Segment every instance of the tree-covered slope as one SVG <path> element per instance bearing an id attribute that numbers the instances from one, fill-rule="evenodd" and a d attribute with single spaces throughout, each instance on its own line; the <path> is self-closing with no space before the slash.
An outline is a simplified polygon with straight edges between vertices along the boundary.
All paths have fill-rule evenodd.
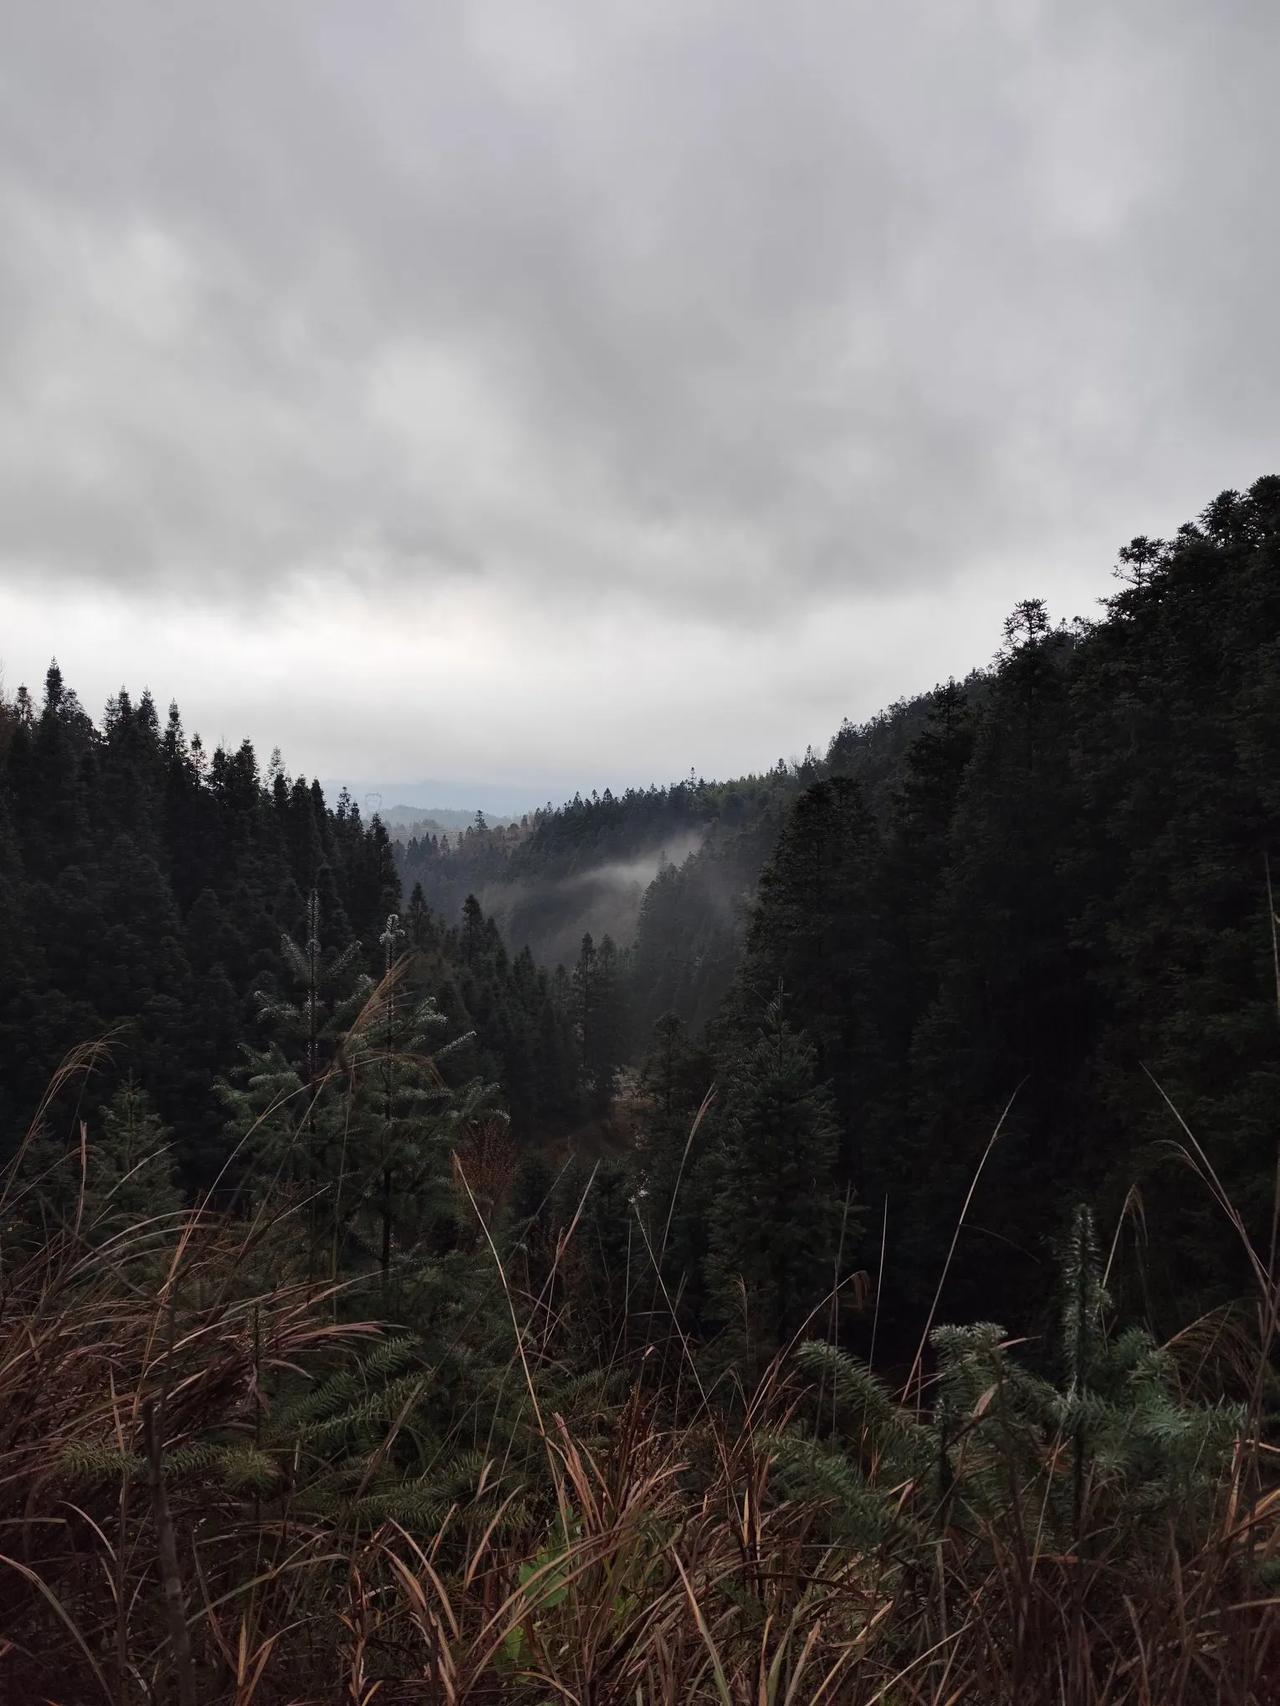
<path id="1" fill-rule="evenodd" d="M 835 1191 L 850 1187 L 878 1216 L 886 1200 L 894 1289 L 904 1308 L 926 1302 L 971 1180 L 983 1166 L 947 1286 L 959 1313 L 993 1308 L 1000 1295 L 1041 1296 L 1051 1242 L 1076 1197 L 1097 1199 L 1113 1230 L 1127 1201 L 1115 1270 L 1156 1313 L 1225 1301 L 1244 1282 L 1240 1253 L 1172 1143 L 1186 1140 L 1169 1104 L 1195 1133 L 1249 1226 L 1261 1237 L 1271 1211 L 1280 1100 L 1273 881 L 1280 854 L 1280 480 L 1264 479 L 1245 494 L 1226 493 L 1168 542 L 1136 540 L 1121 555 L 1121 586 L 1097 624 L 1055 629 L 1034 599 L 1013 612 L 998 665 L 976 693 L 953 689 L 936 696 L 883 814 L 864 785 L 828 776 L 797 798 L 761 882 L 727 1035 L 747 1034 L 781 986 L 833 1092 L 841 1134 Z M 983 1151 L 1010 1101 L 998 1140 L 983 1165 Z"/>
<path id="2" fill-rule="evenodd" d="M 375 979 L 401 950 L 413 952 L 408 993 L 433 999 L 450 1041 L 450 1085 L 492 1084 L 518 1141 L 564 1138 L 607 1119 L 622 1069 L 656 1051 L 629 1106 L 636 1146 L 615 1203 L 668 1201 L 676 1291 L 700 1328 L 731 1286 L 723 1192 L 744 1174 L 733 1133 L 758 1130 L 741 1086 L 758 1080 L 764 1015 L 805 1063 L 806 1090 L 831 1124 L 830 1163 L 760 1214 L 786 1219 L 817 1194 L 843 1206 L 840 1259 L 873 1267 L 887 1225 L 884 1331 L 920 1322 L 963 1209 L 946 1285 L 953 1314 L 1007 1313 L 1011 1294 L 1035 1322 L 1054 1241 L 1074 1200 L 1094 1200 L 1115 1241 L 1112 1281 L 1155 1320 L 1227 1301 L 1242 1289 L 1241 1257 L 1186 1165 L 1184 1119 L 1255 1233 L 1270 1214 L 1279 1096 L 1274 884 L 1280 834 L 1280 480 L 1223 495 L 1167 542 L 1137 539 L 1121 553 L 1120 586 L 1097 622 L 1054 626 L 1035 598 L 1014 609 L 995 666 L 839 732 L 826 752 L 734 783 L 698 782 L 572 801 L 510 826 L 393 845 L 382 825 L 273 763 L 261 774 L 252 747 L 212 752 L 122 692 L 95 726 L 52 668 L 39 706 L 23 690 L 0 714 L 0 1111 L 15 1131 L 68 1047 L 116 1030 L 119 1067 L 96 1084 L 94 1111 L 134 1083 L 178 1137 L 181 1177 L 208 1181 L 227 1153 L 227 1111 L 209 1091 L 275 1046 L 301 1086 L 317 1069 L 273 1022 L 308 991 L 290 984 L 289 959 L 312 937 Z M 320 1042 L 328 1063 L 344 1063 L 335 992 Z M 712 1082 L 722 1086 L 689 1144 L 689 1124 Z"/>
<path id="3" fill-rule="evenodd" d="M 132 1075 L 177 1134 L 179 1167 L 190 1182 L 207 1182 L 221 1169 L 231 1134 L 214 1086 L 229 1074 L 243 1076 L 245 1055 L 276 1043 L 304 1084 L 315 1080 L 314 1040 L 281 1035 L 280 1015 L 289 1000 L 309 1000 L 321 1013 L 325 1067 L 339 1050 L 338 992 L 308 991 L 291 979 L 290 956 L 311 939 L 348 962 L 351 973 L 374 978 L 385 969 L 384 934 L 397 913 L 396 953 L 414 950 L 408 981 L 436 999 L 455 1036 L 478 1031 L 466 1054 L 467 1070 L 501 1085 L 517 1133 L 573 1124 L 578 1111 L 577 1056 L 570 1013 L 528 955 L 512 960 L 484 917 L 432 917 L 418 896 L 403 904 L 389 837 L 377 817 L 366 823 L 346 795 L 330 810 L 318 785 L 286 775 L 277 756 L 263 774 L 251 745 L 208 753 L 197 735 L 187 740 L 176 705 L 162 727 L 149 694 L 135 702 L 122 689 L 98 726 L 86 714 L 54 664 L 38 706 L 23 688 L 0 712 L 0 1108 L 10 1142 L 38 1105 L 57 1063 L 74 1047 L 108 1035 L 117 1067 L 96 1079 L 85 1112 L 111 1097 L 117 1076 Z"/>

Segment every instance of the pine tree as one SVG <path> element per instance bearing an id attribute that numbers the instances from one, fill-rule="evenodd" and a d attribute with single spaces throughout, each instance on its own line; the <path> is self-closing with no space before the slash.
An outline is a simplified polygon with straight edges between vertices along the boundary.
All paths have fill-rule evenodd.
<path id="1" fill-rule="evenodd" d="M 89 1181 L 102 1206 L 95 1220 L 99 1229 L 114 1226 L 128 1227 L 176 1212 L 182 1204 L 177 1181 L 172 1131 L 163 1125 L 146 1093 L 129 1076 L 103 1110 L 100 1140 L 90 1148 Z"/>
<path id="2" fill-rule="evenodd" d="M 92 1126 L 86 1120 L 79 1140 L 41 1130 L 25 1147 L 10 1195 L 18 1210 L 20 1242 L 40 1243 L 67 1234 L 96 1245 L 174 1214 L 181 1206 L 172 1147 L 172 1132 L 162 1124 L 149 1097 L 130 1076 L 122 1083 Z"/>
<path id="3" fill-rule="evenodd" d="M 1087 1128 L 1080 1073 L 1090 1021 L 1091 989 L 1071 933 L 1063 861 L 1073 819 L 1068 684 L 1073 642 L 1050 627 L 1041 602 L 1032 599 L 1016 606 L 952 813 L 945 875 L 932 924 L 933 977 L 921 992 L 904 1077 L 909 1088 L 902 1137 L 889 1160 L 890 1199 L 911 1205 L 899 1230 L 896 1286 L 908 1309 L 924 1310 L 968 1189 L 1005 1105 L 1017 1094 L 983 1174 L 970 1232 L 958 1243 L 948 1276 L 947 1305 L 963 1315 L 979 1314 L 988 1291 L 992 1246 L 976 1228 L 989 1227 L 1011 1242 L 1001 1246 L 1001 1261 L 1029 1304 L 1046 1305 L 1044 1248 L 1058 1228 L 1062 1198 L 1084 1189 L 1078 1133 Z M 1021 1224 L 1032 1229 L 1030 1239 L 1007 1230 Z"/>
<path id="4" fill-rule="evenodd" d="M 484 914 L 478 900 L 474 894 L 468 894 L 463 907 L 462 936 L 462 952 L 466 965 L 473 970 L 480 964 L 485 948 Z"/>
<path id="5" fill-rule="evenodd" d="M 617 1074 L 626 1057 L 627 1047 L 624 1001 L 625 979 L 620 955 L 610 936 L 605 934 L 595 952 L 592 982 L 590 1028 L 584 1045 L 586 1070 L 594 1104 L 600 1112 L 607 1111 L 615 1095 Z"/>
<path id="6" fill-rule="evenodd" d="M 580 1053 L 580 1065 L 584 1081 L 589 1085 L 591 1081 L 591 1067 L 596 1055 L 595 1034 L 597 1015 L 596 980 L 598 957 L 593 937 L 588 932 L 583 934 L 578 958 L 572 974 L 572 994 L 574 1018 Z"/>
<path id="7" fill-rule="evenodd" d="M 497 1086 L 476 1079 L 451 1087 L 443 1073 L 449 1058 L 475 1041 L 470 1032 L 445 1043 L 446 1018 L 430 995 L 407 1004 L 398 971 L 398 949 L 405 936 L 397 913 L 390 913 L 378 938 L 384 955 L 383 981 L 346 1045 L 352 1084 L 343 1193 L 345 1201 L 344 1226 L 356 1236 L 366 1214 L 374 1220 L 383 1297 L 389 1301 L 393 1258 L 398 1250 L 402 1256 L 440 1230 L 454 1203 L 450 1156 L 464 1134 L 483 1115 L 494 1116 Z"/>
<path id="8" fill-rule="evenodd" d="M 859 1186 L 868 1172 L 863 1110 L 879 1091 L 883 1066 L 876 1000 L 880 923 L 873 896 L 879 857 L 878 835 L 858 782 L 836 776 L 813 785 L 798 797 L 774 853 L 761 878 L 758 905 L 752 918 L 743 973 L 742 1009 L 748 1014 L 782 990 L 815 1049 L 819 1076 L 830 1083 L 838 1127 L 841 1176 Z"/>
<path id="9" fill-rule="evenodd" d="M 709 1287 L 719 1320 L 737 1333 L 745 1328 L 748 1344 L 758 1353 L 769 1354 L 801 1330 L 827 1299 L 836 1279 L 842 1212 L 835 1188 L 838 1131 L 829 1094 L 818 1081 L 815 1049 L 785 1021 L 782 998 L 775 997 L 766 1008 L 755 1036 L 731 1065 L 716 1154 L 715 1191 L 710 1220 Z"/>
<path id="10" fill-rule="evenodd" d="M 990 1322 L 938 1326 L 929 1337 L 936 1363 L 931 1408 L 899 1404 L 870 1369 L 830 1344 L 810 1342 L 797 1347 L 796 1360 L 813 1385 L 804 1431 L 785 1434 L 775 1442 L 780 1483 L 788 1495 L 823 1499 L 836 1535 L 861 1547 L 874 1546 L 895 1566 L 922 1560 L 950 1528 L 997 1548 L 1034 1542 L 1039 1548 L 1086 1552 L 1104 1535 L 1107 1548 L 1137 1562 L 1147 1550 L 1166 1568 L 1169 1538 L 1203 1546 L 1221 1515 L 1218 1502 L 1246 1421 L 1243 1405 L 1196 1402 L 1183 1392 L 1174 1361 L 1141 1327 L 1107 1337 L 1099 1257 L 1090 1210 L 1079 1206 L 1060 1251 L 1057 1273 L 1063 1377 L 1060 1383 L 1013 1355 L 1005 1328 Z"/>
<path id="11" fill-rule="evenodd" d="M 289 995 L 259 995 L 259 1019 L 274 1035 L 266 1049 L 243 1048 L 246 1059 L 238 1086 L 223 1085 L 233 1141 L 244 1148 L 240 1171 L 262 1191 L 283 1180 L 304 1187 L 309 1207 L 309 1261 L 316 1270 L 324 1221 L 320 1211 L 320 1192 L 328 1192 L 328 1222 L 331 1226 L 345 1155 L 349 1120 L 348 1075 L 339 1051 L 370 993 L 370 980 L 359 973 L 359 943 L 329 953 L 323 948 L 320 896 L 313 888 L 306 904 L 306 936 L 300 944 L 287 934 L 280 938 L 282 969 L 293 990 Z"/>
<path id="12" fill-rule="evenodd" d="M 452 1086 L 445 1077 L 450 1059 L 475 1039 L 467 1032 L 446 1042 L 447 1019 L 429 995 L 401 1014 L 389 1006 L 371 1011 L 367 1025 L 348 1040 L 351 1080 L 342 1176 L 336 1207 L 340 1234 L 348 1261 L 375 1252 L 384 1297 L 390 1301 L 397 1262 L 402 1270 L 419 1267 L 423 1259 L 447 1253 L 455 1241 L 458 1202 L 450 1158 L 480 1121 L 500 1119 L 497 1085 L 474 1077 Z"/>

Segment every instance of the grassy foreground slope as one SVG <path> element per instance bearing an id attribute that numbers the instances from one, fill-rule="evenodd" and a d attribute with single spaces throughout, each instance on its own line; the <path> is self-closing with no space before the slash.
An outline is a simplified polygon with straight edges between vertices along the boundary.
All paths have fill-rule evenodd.
<path id="1" fill-rule="evenodd" d="M 478 1133 L 454 1155 L 459 1233 L 443 1283 L 395 1301 L 415 1329 L 375 1322 L 376 1274 L 308 1274 L 300 1198 L 249 1213 L 175 1212 L 144 1220 L 82 1190 L 65 1225 L 36 1238 L 24 1210 L 23 1155 L 7 1178 L 0 1351 L 0 1697 L 17 1702 L 646 1702 L 771 1703 L 1266 1702 L 1280 1698 L 1275 1600 L 1280 1497 L 1265 1429 L 1277 1292 L 1265 1254 L 1249 1249 L 1259 1291 L 1252 1306 L 1193 1326 L 1166 1347 L 1111 1323 L 1092 1218 L 1080 1210 L 1063 1253 L 1061 1331 L 1051 1356 L 1008 1342 L 998 1325 L 935 1328 L 901 1393 L 819 1338 L 790 1344 L 749 1391 L 663 1327 L 658 1286 L 649 1336 L 601 1339 L 577 1280 L 593 1182 L 566 1221 L 537 1245 L 512 1213 L 510 1152 Z M 83 1137 L 59 1162 L 77 1179 L 92 1173 Z M 1212 1197 L 1214 1175 L 1189 1139 L 1186 1155 Z M 586 1374 L 586 1343 L 602 1346 Z"/>

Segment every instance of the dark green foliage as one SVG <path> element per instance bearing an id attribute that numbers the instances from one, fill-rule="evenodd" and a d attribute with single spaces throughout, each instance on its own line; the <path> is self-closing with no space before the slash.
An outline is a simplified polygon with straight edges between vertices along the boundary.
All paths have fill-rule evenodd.
<path id="1" fill-rule="evenodd" d="M 545 970 L 536 966 L 527 949 L 510 959 L 492 918 L 486 918 L 473 896 L 459 930 L 446 928 L 421 903 L 420 892 L 404 922 L 406 941 L 412 943 L 409 975 L 413 988 L 432 993 L 452 1030 L 472 1033 L 468 1041 L 457 1045 L 450 1055 L 450 1083 L 474 1077 L 498 1083 L 505 1094 L 514 1135 L 520 1142 L 561 1134 L 578 1120 L 581 1108 L 581 1044 L 574 1034 L 574 1021 L 568 989 L 558 989 Z"/>
<path id="2" fill-rule="evenodd" d="M 40 1128 L 15 1158 L 9 1194 L 17 1209 L 17 1222 L 10 1230 L 11 1247 L 14 1234 L 25 1249 L 75 1228 L 75 1236 L 96 1246 L 153 1222 L 162 1227 L 183 1205 L 176 1178 L 172 1132 L 163 1126 L 150 1100 L 131 1078 L 126 1079 L 91 1125 L 87 1122 L 73 1140 Z"/>
<path id="3" fill-rule="evenodd" d="M 691 1045 L 684 1027 L 673 1011 L 661 1016 L 654 1028 L 654 1049 L 644 1067 L 641 1083 L 648 1099 L 637 1158 L 637 1209 L 644 1232 L 646 1266 L 653 1276 L 645 1281 L 650 1294 L 651 1338 L 665 1338 L 671 1316 L 688 1328 L 698 1328 L 706 1318 L 706 1270 L 714 1165 L 709 1159 L 714 1121 L 703 1102 L 712 1088 L 713 1067 L 706 1051 Z"/>
<path id="4" fill-rule="evenodd" d="M 580 1050 L 580 1063 L 585 1101 L 592 1112 L 604 1114 L 614 1097 L 616 1074 L 628 1054 L 624 1008 L 623 969 L 611 938 L 606 935 L 597 947 L 589 932 L 583 936 L 572 979 L 574 1024 Z"/>
<path id="5" fill-rule="evenodd" d="M 610 1364 L 628 1354 L 643 1331 L 634 1321 L 642 1297 L 647 1304 L 649 1268 L 637 1226 L 634 1203 L 634 1183 L 630 1169 L 613 1160 L 604 1160 L 589 1169 L 580 1163 L 568 1167 L 559 1185 L 558 1219 L 563 1228 L 578 1220 L 573 1242 L 572 1290 L 577 1350 L 586 1357 L 587 1366 Z"/>
<path id="6" fill-rule="evenodd" d="M 332 1090 L 339 1043 L 387 961 L 379 937 L 400 899 L 393 847 L 378 818 L 366 824 L 348 795 L 329 808 L 317 783 L 287 776 L 277 752 L 263 775 L 251 744 L 208 753 L 197 734 L 188 738 L 175 704 L 162 725 L 149 695 L 115 694 L 98 728 L 86 716 L 52 664 L 39 711 L 23 688 L 0 712 L 0 1105 L 11 1143 L 68 1049 L 110 1031 L 122 1071 L 131 1072 L 173 1134 L 175 1162 L 186 1189 L 230 1192 L 245 1160 L 271 1157 L 268 1175 L 290 1154 L 281 1176 L 323 1181 L 343 1149 L 337 1106 L 325 1136 L 316 1085 Z M 580 1057 L 567 1004 L 556 1002 L 550 978 L 525 954 L 510 962 L 494 925 L 472 901 L 460 936 L 431 914 L 418 887 L 405 913 L 397 946 L 412 962 L 393 1007 L 403 1020 L 430 998 L 454 1048 L 447 1061 L 434 1051 L 449 1092 L 473 1081 L 500 1084 L 519 1137 L 562 1130 L 580 1115 Z M 286 1096 L 230 1171 L 225 1111 L 210 1090 L 234 1072 L 246 1044 L 255 1054 L 242 1113 L 258 1115 Z M 94 1122 L 115 1081 L 100 1074 L 52 1112 L 74 1136 L 76 1110 Z M 294 1136 L 299 1119 L 317 1151 L 314 1166 Z M 237 1142 L 253 1121 L 244 1117 L 230 1137 Z M 309 964 L 311 942 L 324 944 L 314 965 Z M 371 1201 L 363 1182 L 355 1200 Z"/>
<path id="7" fill-rule="evenodd" d="M 1096 1201 L 1107 1241 L 1119 1227 L 1110 1289 L 1158 1329 L 1239 1296 L 1248 1275 L 1239 1245 L 1169 1146 L 1177 1106 L 1260 1245 L 1269 1233 L 1280 1088 L 1274 938 L 1280 848 L 1280 479 L 1217 497 L 1194 524 L 1122 548 L 1117 589 L 1098 622 L 1054 626 L 1041 600 L 1017 603 L 992 668 L 837 732 L 826 752 L 741 780 L 592 795 L 510 825 L 392 843 L 381 823 L 242 745 L 209 752 L 178 716 L 121 690 L 95 727 L 52 664 L 39 702 L 23 690 L 0 713 L 0 1101 L 13 1133 L 70 1046 L 115 1030 L 120 1065 L 51 1108 L 45 1129 L 76 1137 L 131 1070 L 174 1140 L 183 1187 L 225 1183 L 226 1137 L 208 1092 L 255 1030 L 260 996 L 277 1006 L 279 1056 L 261 1061 L 255 1094 L 268 1100 L 289 1080 L 302 1103 L 320 1081 L 382 1107 L 379 1143 L 335 1124 L 314 1171 L 327 1189 L 335 1165 L 354 1216 L 343 1235 L 387 1244 L 404 1137 L 431 1091 L 393 1084 L 372 1032 L 342 1057 L 350 1017 L 329 1001 L 313 1050 L 287 1018 L 278 943 L 311 939 L 310 910 L 358 989 L 387 969 L 378 938 L 395 912 L 410 962 L 387 1036 L 418 1010 L 453 1049 L 428 1051 L 450 1096 L 498 1084 L 516 1152 L 600 1144 L 626 1167 L 631 1211 L 683 1326 L 741 1318 L 726 1306 L 741 1267 L 791 1211 L 747 1190 L 744 1168 L 785 1159 L 802 1126 L 830 1161 L 804 1172 L 822 1266 L 850 1190 L 876 1228 L 887 1211 L 885 1283 L 875 1316 L 882 1349 L 911 1355 L 946 1265 L 942 1315 L 1007 1318 L 1044 1332 L 1051 1318 L 1054 1257 L 1076 1201 Z M 801 1120 L 761 1094 L 757 1029 L 779 990 L 821 1117 Z M 656 1021 L 670 1011 L 687 1029 L 659 1038 L 659 1055 L 693 1061 L 677 1094 L 646 1057 Z M 857 1229 L 846 1225 L 846 1267 L 874 1265 Z M 757 1284 L 771 1336 L 788 1309 Z M 690 1144 L 697 1109 L 714 1079 L 721 1090 Z M 422 1178 L 442 1179 L 443 1136 Z M 396 864 L 414 889 L 402 913 Z"/>
<path id="8" fill-rule="evenodd" d="M 275 1036 L 268 1049 L 250 1051 L 234 1083 L 221 1086 L 229 1111 L 228 1135 L 246 1191 L 267 1203 L 292 1183 L 305 1199 L 313 1269 L 324 1264 L 364 1270 L 377 1261 L 385 1309 L 393 1306 L 392 1269 L 451 1247 L 456 1206 L 450 1156 L 482 1117 L 495 1118 L 496 1085 L 448 1075 L 452 1059 L 472 1049 L 474 1033 L 448 1038 L 449 1022 L 433 997 L 414 993 L 396 956 L 403 935 L 397 913 L 388 914 L 380 938 L 384 974 L 378 986 L 357 971 L 361 948 L 355 940 L 336 953 L 323 949 L 319 897 L 314 889 L 308 901 L 306 941 L 282 937 L 282 970 L 289 989 L 280 996 L 260 995 L 260 1019 Z"/>
<path id="9" fill-rule="evenodd" d="M 838 784 L 847 746 L 835 742 L 823 775 L 799 796 L 761 882 L 740 985 L 718 1047 L 725 1066 L 756 1000 L 781 983 L 834 1091 L 843 1161 L 875 1219 L 888 1203 L 887 1287 L 880 1301 L 881 1343 L 910 1353 L 935 1289 L 970 1187 L 978 1179 L 948 1270 L 943 1309 L 977 1317 L 1016 1301 L 1020 1326 L 1045 1324 L 1054 1249 L 1072 1200 L 1095 1197 L 1112 1227 L 1127 1200 L 1159 1234 L 1144 1242 L 1121 1236 L 1114 1282 L 1120 1295 L 1167 1327 L 1240 1294 L 1248 1279 L 1236 1240 L 1170 1153 L 1179 1131 L 1157 1083 L 1201 1140 L 1255 1240 L 1267 1242 L 1280 1092 L 1272 915 L 1280 857 L 1280 798 L 1275 761 L 1280 702 L 1280 481 L 1221 497 L 1169 543 L 1140 538 L 1122 552 L 1122 585 L 1101 622 L 1054 628 L 1037 599 L 1016 606 L 991 674 L 937 690 L 902 729 L 894 773 L 869 796 Z M 998 1143 L 983 1155 L 1006 1105 Z"/>
<path id="10" fill-rule="evenodd" d="M 825 1501 L 835 1535 L 864 1548 L 881 1550 L 898 1565 L 919 1559 L 940 1533 L 948 1528 L 1003 1545 L 1120 1549 L 1131 1560 L 1160 1553 L 1172 1532 L 1192 1545 L 1207 1535 L 1245 1419 L 1242 1406 L 1191 1401 L 1181 1391 L 1172 1360 L 1139 1328 L 1109 1339 L 1091 1218 L 1083 1208 L 1074 1215 L 1059 1274 L 1064 1380 L 1058 1385 L 1013 1356 L 1004 1329 L 991 1323 L 939 1327 L 930 1337 L 938 1368 L 925 1406 L 900 1404 L 864 1364 L 827 1343 L 812 1341 L 799 1347 L 795 1358 L 811 1385 L 809 1427 L 774 1440 L 782 1479 L 789 1492 Z"/>
<path id="11" fill-rule="evenodd" d="M 873 1098 L 881 1085 L 881 1054 L 877 1017 L 877 932 L 881 926 L 873 891 L 878 855 L 878 835 L 859 783 L 837 775 L 808 787 L 798 798 L 772 858 L 761 877 L 758 902 L 749 931 L 741 1001 L 747 1012 L 780 989 L 787 993 L 815 1050 L 817 1076 L 829 1084 L 836 1108 L 841 1177 L 864 1187 L 866 1158 L 856 1115 L 857 1106 Z"/>
<path id="12" fill-rule="evenodd" d="M 540 1297 L 549 1275 L 553 1258 L 557 1172 L 540 1150 L 529 1148 L 521 1154 L 513 1176 L 508 1219 L 508 1248 L 516 1273 L 529 1297 Z"/>
<path id="13" fill-rule="evenodd" d="M 725 1104 L 718 1121 L 716 1148 L 710 1159 L 711 1193 L 708 1264 L 711 1315 L 730 1335 L 758 1353 L 770 1354 L 826 1311 L 827 1299 L 838 1279 L 841 1214 L 835 1183 L 838 1131 L 830 1097 L 818 1081 L 815 1050 L 785 1021 L 782 998 L 775 997 L 766 1007 L 755 1034 L 733 1062 Z"/>
<path id="14" fill-rule="evenodd" d="M 360 950 L 357 941 L 335 951 L 325 948 L 319 891 L 313 888 L 307 900 L 303 941 L 281 935 L 281 975 L 272 989 L 258 991 L 259 1018 L 270 1039 L 266 1047 L 244 1047 L 245 1064 L 222 1091 L 228 1110 L 228 1147 L 237 1159 L 237 1173 L 253 1191 L 266 1198 L 293 1183 L 307 1199 L 312 1268 L 318 1265 L 323 1226 L 341 1223 L 351 1137 L 351 1063 L 345 1043 L 372 991 L 371 979 L 359 971 Z"/>

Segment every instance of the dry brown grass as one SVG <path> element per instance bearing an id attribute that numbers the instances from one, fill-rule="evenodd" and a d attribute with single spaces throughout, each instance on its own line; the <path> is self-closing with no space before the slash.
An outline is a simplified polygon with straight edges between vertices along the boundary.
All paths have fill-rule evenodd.
<path id="1" fill-rule="evenodd" d="M 303 1437 L 281 1441 L 269 1426 L 277 1393 L 323 1375 L 379 1340 L 380 1327 L 354 1318 L 351 1298 L 295 1275 L 298 1238 L 288 1216 L 254 1226 L 195 1213 L 138 1227 L 95 1247 L 82 1224 L 5 1269 L 0 1327 L 0 1700 L 16 1703 L 359 1703 L 715 1703 L 719 1706 L 947 1706 L 953 1702 L 1103 1706 L 1265 1706 L 1280 1699 L 1275 1606 L 1258 1573 L 1278 1553 L 1280 1494 L 1256 1431 L 1241 1439 L 1210 1524 L 1198 1537 L 1135 1553 L 1113 1542 L 1100 1501 L 1076 1551 L 1055 1551 L 1026 1514 L 979 1529 L 943 1529 L 917 1554 L 836 1543 L 823 1505 L 780 1496 L 773 1441 L 803 1395 L 784 1367 L 774 1366 L 731 1423 L 710 1403 L 673 1422 L 661 1392 L 638 1385 L 581 1429 L 537 1400 L 548 1331 L 524 1332 L 528 1304 L 511 1288 L 512 1380 L 529 1384 L 538 1487 L 523 1528 L 502 1520 L 516 1498 L 453 1507 L 427 1533 L 388 1519 L 375 1527 L 345 1521 L 314 1497 L 335 1466 Z M 1275 1312 L 1267 1289 L 1257 1331 L 1194 1329 L 1177 1348 L 1201 1384 L 1221 1339 L 1237 1364 L 1250 1341 L 1268 1355 Z M 488 1162 L 495 1195 L 508 1163 L 500 1145 L 487 1141 L 468 1160 L 478 1180 Z M 227 1464 L 269 1456 L 268 1485 L 237 1484 Z M 368 1478 L 391 1449 L 390 1436 L 347 1472 Z M 904 1508 L 927 1501 L 924 1487 L 904 1483 L 892 1493 Z M 1069 1475 L 1065 1445 L 1046 1473 Z"/>

